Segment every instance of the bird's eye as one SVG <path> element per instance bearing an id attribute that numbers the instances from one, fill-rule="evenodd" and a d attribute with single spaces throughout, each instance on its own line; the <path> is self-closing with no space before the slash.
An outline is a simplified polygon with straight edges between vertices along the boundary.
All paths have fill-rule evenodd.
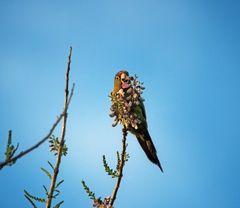
<path id="1" fill-rule="evenodd" d="M 117 79 L 119 79 L 118 75 L 116 78 Z"/>

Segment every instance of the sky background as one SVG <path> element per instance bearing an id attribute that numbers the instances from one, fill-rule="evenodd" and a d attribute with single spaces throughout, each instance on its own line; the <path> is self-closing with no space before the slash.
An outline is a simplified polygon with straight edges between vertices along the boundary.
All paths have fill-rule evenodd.
<path id="1" fill-rule="evenodd" d="M 133 135 L 128 136 L 128 152 L 131 158 L 124 168 L 124 176 L 116 202 L 115 208 L 159 208 L 175 208 L 179 207 L 190 208 L 238 208 L 240 203 L 240 151 L 240 109 L 240 39 L 240 5 L 239 1 L 209 1 L 201 0 L 189 1 L 169 0 L 75 1 L 2 1 L 0 3 L 0 94 L 1 98 L 0 119 L 0 159 L 4 160 L 4 150 L 9 129 L 13 129 L 13 143 L 20 143 L 19 150 L 24 150 L 39 141 L 48 131 L 63 107 L 63 95 L 69 46 L 73 47 L 71 71 L 71 82 L 77 84 L 69 112 L 66 140 L 69 150 L 68 154 L 62 161 L 59 178 L 65 180 L 61 188 L 61 194 L 58 199 L 65 201 L 62 207 L 91 207 L 91 202 L 82 187 L 80 180 L 84 179 L 97 196 L 105 197 L 111 194 L 116 182 L 105 173 L 102 163 L 102 155 L 105 154 L 110 164 L 114 167 L 116 163 L 115 152 L 121 148 L 121 126 L 111 128 L 112 120 L 108 115 L 110 106 L 109 94 L 113 86 L 114 75 L 121 69 L 126 69 L 131 74 L 137 74 L 146 87 L 144 94 L 150 132 L 165 171 L 163 175 L 156 166 L 149 162 Z M 40 166 L 49 169 L 47 161 L 56 161 L 45 144 L 13 165 L 0 170 L 0 208 L 32 207 L 22 194 L 24 189 L 35 195 L 44 196 L 43 184 L 49 187 L 50 181 L 41 171 Z M 60 136 L 60 127 L 53 133 Z"/>

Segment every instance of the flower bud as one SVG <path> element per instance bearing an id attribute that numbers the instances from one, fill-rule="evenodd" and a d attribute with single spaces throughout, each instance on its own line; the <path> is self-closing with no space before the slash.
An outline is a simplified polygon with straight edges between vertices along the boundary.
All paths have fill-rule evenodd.
<path id="1" fill-rule="evenodd" d="M 114 127 L 118 124 L 119 120 L 115 120 L 112 125 L 112 127 Z"/>
<path id="2" fill-rule="evenodd" d="M 130 87 L 127 91 L 127 92 L 129 95 L 132 91 L 132 87 Z"/>
<path id="3" fill-rule="evenodd" d="M 135 104 L 138 105 L 141 103 L 137 100 L 136 102 L 135 100 Z"/>
<path id="4" fill-rule="evenodd" d="M 115 112 L 110 112 L 109 116 L 112 117 L 114 117 L 115 116 Z"/>
<path id="5" fill-rule="evenodd" d="M 127 101 L 131 100 L 131 95 L 127 97 L 126 98 Z"/>
<path id="6" fill-rule="evenodd" d="M 135 100 L 138 96 L 138 94 L 136 93 L 135 94 L 134 92 L 133 97 Z"/>

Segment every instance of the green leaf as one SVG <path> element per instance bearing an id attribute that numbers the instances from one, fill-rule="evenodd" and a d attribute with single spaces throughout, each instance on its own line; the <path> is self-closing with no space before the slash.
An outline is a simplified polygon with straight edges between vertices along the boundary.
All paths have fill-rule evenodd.
<path id="1" fill-rule="evenodd" d="M 48 161 L 49 166 L 53 169 L 51 170 L 54 170 L 54 167 L 50 161 Z"/>
<path id="2" fill-rule="evenodd" d="M 56 138 L 53 134 L 49 139 L 49 141 L 50 145 L 49 143 L 50 151 L 56 152 L 53 154 L 56 154 L 58 150 L 59 145 L 59 141 L 57 136 Z"/>
<path id="3" fill-rule="evenodd" d="M 65 203 L 63 202 L 65 201 L 61 201 L 52 208 L 60 208 L 61 204 Z"/>
<path id="4" fill-rule="evenodd" d="M 38 208 L 37 207 L 34 203 L 30 198 L 30 197 L 25 194 L 24 195 L 29 202 L 31 203 L 34 208 Z"/>
<path id="5" fill-rule="evenodd" d="M 48 191 L 45 185 L 43 185 L 44 191 L 45 189 L 45 193 L 48 197 Z"/>
<path id="6" fill-rule="evenodd" d="M 127 162 L 129 160 L 130 156 L 128 153 L 125 153 L 124 157 L 124 161 Z"/>
<path id="7" fill-rule="evenodd" d="M 25 195 L 29 197 L 29 198 L 37 201 L 42 203 L 46 203 L 46 200 L 42 198 L 37 197 L 32 195 L 25 190 L 24 191 Z"/>
<path id="8" fill-rule="evenodd" d="M 53 198 L 56 198 L 60 193 L 60 191 L 56 189 L 56 190 L 53 191 L 57 193 L 54 195 L 53 194 Z"/>
<path id="9" fill-rule="evenodd" d="M 13 131 L 9 130 L 8 135 L 8 139 L 6 148 L 5 153 L 5 161 L 7 161 L 11 159 L 13 157 L 19 146 L 19 142 L 16 147 L 16 149 L 12 143 L 12 132 Z M 14 164 L 16 162 L 14 161 L 8 164 L 10 166 Z"/>
<path id="10" fill-rule="evenodd" d="M 103 163 L 105 170 L 108 174 L 109 175 L 113 177 L 111 178 L 115 178 L 118 177 L 118 171 L 116 170 L 111 169 L 108 164 L 106 160 L 106 158 L 104 154 L 103 156 Z"/>
<path id="11" fill-rule="evenodd" d="M 49 140 L 49 143 L 50 151 L 55 153 L 53 154 L 56 155 L 58 154 L 58 150 L 60 145 L 60 141 L 59 141 L 58 137 L 56 137 L 53 135 L 52 135 Z M 62 153 L 62 155 L 66 156 L 67 154 L 68 149 L 66 145 L 67 144 L 63 144 Z"/>
<path id="12" fill-rule="evenodd" d="M 45 169 L 41 167 L 41 169 L 51 180 L 52 177 L 50 173 Z"/>
<path id="13" fill-rule="evenodd" d="M 67 154 L 68 148 L 66 144 L 65 143 L 62 149 L 62 153 L 65 157 Z"/>
<path id="14" fill-rule="evenodd" d="M 12 158 L 17 150 L 19 146 L 19 144 L 18 142 L 16 147 L 15 149 L 13 145 L 13 149 L 11 157 Z M 13 163 L 15 163 L 14 161 Z"/>
<path id="15" fill-rule="evenodd" d="M 56 189 L 65 181 L 63 180 L 62 180 L 56 184 L 55 189 Z"/>
<path id="16" fill-rule="evenodd" d="M 95 201 L 96 200 L 95 193 L 91 191 L 84 181 L 82 180 L 81 182 L 83 186 L 83 187 L 90 198 L 91 199 Z"/>

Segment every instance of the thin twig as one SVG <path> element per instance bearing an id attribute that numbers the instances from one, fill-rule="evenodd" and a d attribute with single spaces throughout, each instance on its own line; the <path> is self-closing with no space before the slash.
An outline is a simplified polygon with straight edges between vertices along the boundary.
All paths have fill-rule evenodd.
<path id="1" fill-rule="evenodd" d="M 116 185 L 113 191 L 111 198 L 110 204 L 110 208 L 112 207 L 116 198 L 118 190 L 120 186 L 121 180 L 123 176 L 123 168 L 125 163 L 126 147 L 127 146 L 126 143 L 127 130 L 125 126 L 124 127 L 122 130 L 123 135 L 122 142 L 122 146 L 121 159 L 119 167 L 119 175 L 117 180 Z"/>
<path id="2" fill-rule="evenodd" d="M 52 177 L 50 189 L 48 196 L 48 199 L 46 204 L 46 208 L 50 208 L 55 188 L 55 186 L 58 174 L 61 161 L 63 147 L 65 142 L 65 136 L 67 120 L 67 112 L 68 98 L 69 92 L 68 88 L 69 84 L 69 76 L 71 60 L 72 48 L 71 46 L 68 58 L 68 63 L 66 75 L 66 81 L 65 92 L 64 105 L 64 109 L 66 109 L 63 116 L 63 120 L 61 136 L 60 142 L 58 150 L 57 160 L 54 168 L 54 172 Z"/>
<path id="3" fill-rule="evenodd" d="M 57 126 L 66 113 L 66 112 L 71 101 L 71 99 L 73 95 L 74 89 L 74 85 L 73 85 L 66 107 L 57 119 L 52 126 L 47 135 L 43 138 L 37 143 L 31 147 L 26 150 L 21 152 L 17 155 L 10 159 L 2 162 L 0 162 L 0 170 L 4 167 L 11 163 L 15 162 L 22 157 L 31 152 L 35 149 L 37 148 L 46 141 L 47 141 L 49 137 L 50 137 Z"/>

